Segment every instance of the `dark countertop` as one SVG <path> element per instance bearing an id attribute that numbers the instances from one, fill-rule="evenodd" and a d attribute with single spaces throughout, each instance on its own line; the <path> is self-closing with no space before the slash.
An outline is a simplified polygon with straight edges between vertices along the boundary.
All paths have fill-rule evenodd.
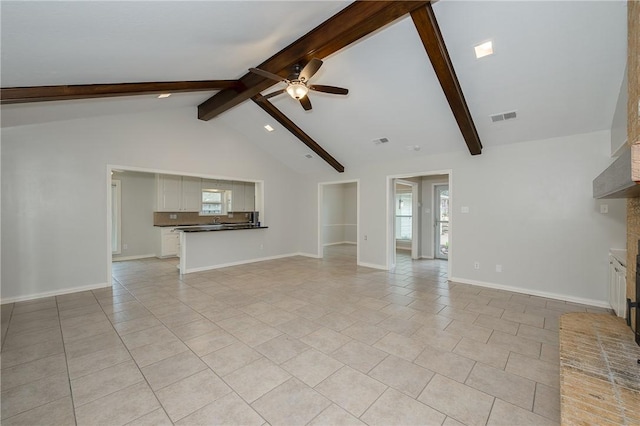
<path id="1" fill-rule="evenodd" d="M 174 228 L 176 231 L 189 232 L 199 232 L 222 231 L 238 230 L 253 229 L 267 229 L 267 226 L 259 226 L 248 224 L 218 224 L 214 225 L 187 226 L 178 226 Z"/>

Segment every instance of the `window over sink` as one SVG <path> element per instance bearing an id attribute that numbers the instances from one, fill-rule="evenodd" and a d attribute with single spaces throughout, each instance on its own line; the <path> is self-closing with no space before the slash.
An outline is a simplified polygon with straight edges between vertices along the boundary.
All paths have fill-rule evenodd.
<path id="1" fill-rule="evenodd" d="M 229 191 L 213 189 L 202 189 L 201 215 L 214 215 L 225 214 L 229 211 L 228 206 L 230 202 L 230 196 Z"/>

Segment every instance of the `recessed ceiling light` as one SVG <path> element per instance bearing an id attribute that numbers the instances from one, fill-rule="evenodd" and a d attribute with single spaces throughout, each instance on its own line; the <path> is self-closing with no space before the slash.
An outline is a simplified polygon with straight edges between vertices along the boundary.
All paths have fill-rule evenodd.
<path id="1" fill-rule="evenodd" d="M 263 127 L 269 132 L 271 132 L 275 130 L 273 127 L 268 124 Z"/>
<path id="2" fill-rule="evenodd" d="M 487 42 L 477 45 L 474 47 L 475 53 L 477 59 L 493 54 L 493 52 L 492 41 L 487 41 Z"/>
<path id="3" fill-rule="evenodd" d="M 167 98 L 171 96 L 171 93 L 163 93 L 165 94 L 161 94 L 157 97 L 160 99 Z"/>

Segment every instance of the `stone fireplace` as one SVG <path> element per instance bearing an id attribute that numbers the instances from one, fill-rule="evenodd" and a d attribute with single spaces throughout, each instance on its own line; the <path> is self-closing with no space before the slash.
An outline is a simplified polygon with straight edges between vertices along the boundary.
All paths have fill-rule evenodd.
<path id="1" fill-rule="evenodd" d="M 627 5 L 628 9 L 628 82 L 627 126 L 628 143 L 632 145 L 640 145 L 640 118 L 638 108 L 638 103 L 640 99 L 640 2 L 634 1 L 628 1 Z M 627 297 L 633 301 L 637 301 L 636 286 L 636 257 L 638 253 L 638 242 L 640 238 L 640 198 L 629 198 L 627 202 L 627 267 Z M 634 315 L 632 326 L 635 331 L 637 326 Z M 640 159 L 632 158 L 633 162 Z"/>

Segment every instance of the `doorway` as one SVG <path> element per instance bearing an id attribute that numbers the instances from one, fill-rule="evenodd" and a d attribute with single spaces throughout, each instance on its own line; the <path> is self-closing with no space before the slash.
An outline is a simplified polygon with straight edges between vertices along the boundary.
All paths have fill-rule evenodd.
<path id="1" fill-rule="evenodd" d="M 451 277 L 453 253 L 453 220 L 450 213 L 453 186 L 452 186 L 452 170 L 450 170 L 391 176 L 387 176 L 387 259 L 386 268 L 394 271 L 397 267 L 404 268 L 421 268 L 422 262 L 437 261 L 439 268 L 445 268 Z M 412 255 L 408 257 L 408 251 L 400 251 L 396 254 L 396 240 L 398 197 L 396 189 L 398 183 L 414 183 L 418 193 L 412 197 L 413 208 L 412 213 Z M 401 260 L 402 265 L 397 264 Z"/>
<path id="2" fill-rule="evenodd" d="M 359 180 L 348 181 L 320 183 L 318 189 L 318 257 L 322 258 L 334 256 L 353 259 L 357 265 L 359 261 L 358 228 L 359 220 Z"/>

